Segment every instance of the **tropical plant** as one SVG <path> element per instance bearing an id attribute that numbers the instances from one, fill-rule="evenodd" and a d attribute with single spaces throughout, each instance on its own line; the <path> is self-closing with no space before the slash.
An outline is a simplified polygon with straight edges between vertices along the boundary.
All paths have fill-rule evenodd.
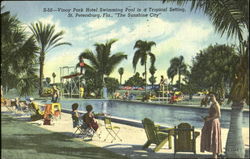
<path id="1" fill-rule="evenodd" d="M 45 79 L 47 84 L 49 85 L 51 81 L 51 78 L 50 77 L 46 77 Z"/>
<path id="2" fill-rule="evenodd" d="M 242 137 L 242 110 L 245 102 L 249 105 L 249 61 L 248 63 L 249 55 L 249 42 L 242 42 L 239 47 L 238 54 L 239 58 L 239 62 L 236 66 L 236 72 L 233 80 L 233 84 L 231 88 L 229 99 L 229 102 L 232 101 L 232 105 L 231 118 L 229 131 L 226 144 L 226 155 L 230 158 L 237 158 L 235 157 L 241 158 L 245 157 L 245 153 L 244 144 Z M 237 135 L 237 138 L 234 137 Z"/>
<path id="3" fill-rule="evenodd" d="M 190 74 L 192 73 L 188 70 L 187 69 L 186 75 L 183 79 L 183 81 L 186 83 L 182 85 L 181 90 L 182 93 L 190 95 L 189 96 L 189 100 L 192 100 L 193 95 L 197 92 L 201 90 L 201 88 L 200 90 L 198 86 L 197 88 L 197 84 L 194 79 L 196 78 L 193 78 L 193 74 Z"/>
<path id="4" fill-rule="evenodd" d="M 122 76 L 124 73 L 124 68 L 122 67 L 121 66 L 118 70 L 118 72 L 120 76 L 120 85 L 122 85 Z"/>
<path id="5" fill-rule="evenodd" d="M 249 41 L 245 44 L 243 44 L 244 38 L 244 33 L 247 33 L 247 39 L 249 39 L 249 0 L 237 0 L 239 1 L 231 0 L 219 0 L 215 1 L 205 0 L 202 1 L 198 0 L 191 0 L 193 1 L 185 0 L 180 1 L 178 0 L 163 0 L 163 2 L 170 2 L 175 3 L 182 6 L 187 4 L 189 1 L 191 4 L 191 10 L 200 10 L 211 19 L 212 22 L 215 27 L 215 30 L 223 35 L 223 34 L 227 34 L 227 37 L 235 37 L 239 39 L 241 50 L 240 57 L 240 61 L 236 68 L 236 73 L 232 88 L 231 87 L 230 99 L 233 101 L 231 115 L 230 127 L 227 140 L 226 149 L 226 154 L 228 158 L 244 158 L 244 146 L 243 141 L 241 136 L 242 132 L 241 124 L 242 116 L 243 101 L 245 100 L 249 106 L 249 70 L 242 69 L 248 66 L 249 50 Z"/>
<path id="6" fill-rule="evenodd" d="M 103 44 L 98 43 L 94 44 L 96 51 L 94 54 L 91 50 L 86 50 L 79 55 L 79 59 L 82 58 L 87 59 L 89 62 L 89 64 L 85 64 L 85 66 L 86 72 L 90 72 L 92 74 L 92 78 L 94 75 L 94 82 L 96 86 L 97 89 L 99 89 L 98 94 L 100 94 L 101 88 L 105 87 L 105 83 L 104 78 L 105 75 L 108 76 L 112 73 L 118 64 L 121 63 L 122 60 L 127 59 L 127 55 L 126 55 L 122 52 L 118 52 L 112 55 L 111 52 L 111 46 L 118 40 L 114 39 L 112 39 Z M 77 67 L 81 66 L 80 65 L 78 62 Z"/>
<path id="7" fill-rule="evenodd" d="M 196 81 L 197 85 L 199 85 L 201 91 L 202 89 L 209 90 L 217 94 L 217 98 L 220 103 L 225 99 L 226 90 L 228 90 L 226 88 L 231 86 L 232 84 L 235 71 L 235 66 L 239 61 L 239 59 L 236 54 L 235 49 L 233 46 L 224 45 L 220 45 L 216 44 L 217 45 L 211 45 L 207 48 L 201 51 L 197 54 L 193 60 L 193 66 L 191 69 L 192 76 L 191 77 L 193 81 Z"/>
<path id="8" fill-rule="evenodd" d="M 67 42 L 59 42 L 63 39 L 64 31 L 61 31 L 56 33 L 55 26 L 56 25 L 47 24 L 43 24 L 43 23 L 39 21 L 35 23 L 32 23 L 29 27 L 31 31 L 32 31 L 35 38 L 38 46 L 40 50 L 39 49 L 39 54 L 40 72 L 40 76 L 39 87 L 40 85 L 39 93 L 41 96 L 43 88 L 43 83 L 42 83 L 44 75 L 43 76 L 44 67 L 45 55 L 52 49 L 62 45 L 71 45 L 71 43 Z"/>
<path id="9" fill-rule="evenodd" d="M 141 65 L 144 65 L 145 71 L 145 93 L 147 93 L 147 60 L 148 56 L 150 57 L 150 61 L 151 65 L 154 65 L 156 59 L 155 55 L 151 52 L 151 47 L 155 45 L 156 45 L 156 43 L 152 41 L 145 41 L 139 40 L 135 42 L 134 49 L 137 49 L 134 54 L 133 60 L 132 64 L 133 64 L 134 71 L 136 71 L 136 66 L 139 60 Z"/>
<path id="10" fill-rule="evenodd" d="M 105 80 L 106 85 L 108 90 L 109 90 L 109 94 L 113 94 L 118 88 L 119 90 L 119 83 L 118 79 L 109 77 L 106 77 Z"/>
<path id="11" fill-rule="evenodd" d="M 1 15 L 1 84 L 4 88 L 8 90 L 12 88 L 16 88 L 20 96 L 24 96 L 31 95 L 35 90 L 37 86 L 37 78 L 36 73 L 37 57 L 36 52 L 37 54 L 38 49 L 35 44 L 35 41 L 33 37 L 28 37 L 22 26 L 22 23 L 15 17 L 10 15 L 10 12 L 2 12 Z M 3 7 L 0 8 L 3 9 Z"/>
<path id="12" fill-rule="evenodd" d="M 142 78 L 138 72 L 135 73 L 135 74 L 126 81 L 124 82 L 126 83 L 123 85 L 128 86 L 140 87 L 145 86 L 145 79 Z"/>
<path id="13" fill-rule="evenodd" d="M 173 83 L 173 80 L 176 75 L 178 75 L 178 86 L 180 91 L 181 87 L 181 75 L 185 75 L 187 70 L 187 66 L 184 62 L 184 57 L 182 56 L 178 57 L 175 57 L 170 60 L 170 66 L 167 71 L 168 77 L 171 79 L 171 83 Z"/>
<path id="14" fill-rule="evenodd" d="M 149 80 L 152 85 L 152 89 L 154 85 L 154 84 L 156 81 L 156 77 L 154 77 L 154 75 L 157 69 L 156 69 L 154 65 L 151 65 L 150 69 L 149 67 L 149 71 L 151 75 L 151 78 L 150 76 Z"/>
<path id="15" fill-rule="evenodd" d="M 156 83 L 156 77 L 152 76 L 149 78 L 149 82 L 151 83 L 152 88 L 154 88 L 154 83 Z"/>
<path id="16" fill-rule="evenodd" d="M 55 79 L 56 75 L 53 71 L 52 75 L 53 79 L 53 83 L 55 83 Z"/>

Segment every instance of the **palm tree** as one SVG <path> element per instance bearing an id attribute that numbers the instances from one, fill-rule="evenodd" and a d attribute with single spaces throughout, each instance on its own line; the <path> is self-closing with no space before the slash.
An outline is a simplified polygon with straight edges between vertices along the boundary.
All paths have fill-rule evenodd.
<path id="1" fill-rule="evenodd" d="M 39 55 L 40 55 L 39 59 L 40 67 L 40 79 L 39 84 L 40 86 L 39 93 L 41 96 L 43 88 L 43 83 L 42 83 L 44 75 L 43 74 L 45 57 L 46 53 L 47 53 L 52 49 L 59 46 L 64 45 L 72 45 L 68 42 L 59 42 L 63 39 L 64 31 L 62 31 L 55 33 L 55 25 L 45 24 L 41 23 L 43 22 L 38 21 L 36 24 L 32 23 L 29 27 L 33 33 L 33 34 L 40 49 Z"/>
<path id="2" fill-rule="evenodd" d="M 147 93 L 147 59 L 149 55 L 150 59 L 151 65 L 154 65 L 155 61 L 155 56 L 151 51 L 151 47 L 155 45 L 156 45 L 156 43 L 152 41 L 145 41 L 139 40 L 135 42 L 134 49 L 137 49 L 134 55 L 132 64 L 133 64 L 134 71 L 136 71 L 136 66 L 139 60 L 140 60 L 141 65 L 144 65 L 145 69 L 145 93 Z"/>
<path id="3" fill-rule="evenodd" d="M 45 79 L 47 84 L 48 84 L 49 87 L 51 80 L 51 78 L 50 77 L 46 77 Z"/>
<path id="4" fill-rule="evenodd" d="M 53 71 L 52 75 L 53 79 L 53 83 L 55 83 L 55 79 L 56 75 Z"/>
<path id="5" fill-rule="evenodd" d="M 111 54 L 111 46 L 118 40 L 114 39 L 112 39 L 103 44 L 97 43 L 94 45 L 96 48 L 96 52 L 94 53 L 90 50 L 86 50 L 79 55 L 79 59 L 82 58 L 87 59 L 89 62 L 90 63 L 85 65 L 86 70 L 86 74 L 88 70 L 88 72 L 92 72 L 90 73 L 95 76 L 95 81 L 96 85 L 102 87 L 100 88 L 105 87 L 104 75 L 109 76 L 114 70 L 119 63 L 121 63 L 122 60 L 127 59 L 127 55 L 126 55 L 122 52 L 118 52 L 112 55 Z M 78 62 L 77 66 L 80 66 Z M 99 93 L 101 92 L 99 91 L 98 91 Z"/>
<path id="6" fill-rule="evenodd" d="M 187 70 L 187 66 L 184 62 L 184 57 L 182 56 L 178 57 L 175 57 L 170 60 L 170 66 L 167 71 L 168 76 L 171 80 L 171 84 L 173 82 L 173 78 L 177 75 L 178 75 L 178 81 L 179 91 L 181 88 L 181 75 L 185 75 L 185 74 Z"/>
<path id="7" fill-rule="evenodd" d="M 232 106 L 230 126 L 226 146 L 226 156 L 229 158 L 244 158 L 244 152 L 245 154 L 244 146 L 242 138 L 242 129 L 241 125 L 243 104 L 245 100 L 249 106 L 249 82 L 249 69 L 244 69 L 248 66 L 249 48 L 249 35 L 247 38 L 247 43 L 243 43 L 244 39 L 243 38 L 244 31 L 249 33 L 249 0 L 237 0 L 239 1 L 231 0 L 219 0 L 215 1 L 205 0 L 202 1 L 198 0 L 191 0 L 191 10 L 199 10 L 203 11 L 205 15 L 208 15 L 215 27 L 215 30 L 223 35 L 223 34 L 227 34 L 227 37 L 237 37 L 240 43 L 241 50 L 240 55 L 240 61 L 236 68 L 237 69 L 237 73 L 234 80 L 233 85 L 231 89 L 230 98 L 232 101 Z M 190 0 L 184 0 L 180 1 L 176 0 L 163 0 L 163 2 L 174 2 L 179 5 L 183 5 L 187 4 Z"/>
<path id="8" fill-rule="evenodd" d="M 156 69 L 154 65 L 151 65 L 150 69 L 149 67 L 149 71 L 151 75 L 151 78 L 150 76 L 149 80 L 152 85 L 152 89 L 153 87 L 153 86 L 156 81 L 156 77 L 154 77 L 154 75 L 157 69 Z"/>
<path id="9" fill-rule="evenodd" d="M 120 86 L 122 83 L 122 76 L 124 72 L 124 68 L 122 67 L 121 66 L 118 70 L 118 72 L 120 75 Z"/>
<path id="10" fill-rule="evenodd" d="M 34 36 L 28 37 L 22 26 L 22 23 L 15 17 L 10 15 L 9 11 L 1 13 L 1 58 L 1 83 L 6 90 L 7 87 L 7 90 L 12 88 L 16 88 L 20 96 L 31 95 L 35 89 L 37 85 L 36 70 L 37 58 L 37 54 L 38 49 L 35 43 Z M 0 8 L 3 9 L 3 7 Z"/>

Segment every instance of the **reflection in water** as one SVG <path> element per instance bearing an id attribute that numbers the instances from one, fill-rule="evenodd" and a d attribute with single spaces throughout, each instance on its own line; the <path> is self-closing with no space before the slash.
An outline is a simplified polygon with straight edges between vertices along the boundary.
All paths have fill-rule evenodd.
<path id="1" fill-rule="evenodd" d="M 146 117 L 151 119 L 155 122 L 164 125 L 173 127 L 183 122 L 187 122 L 196 127 L 197 128 L 202 128 L 204 123 L 201 116 L 208 116 L 208 109 L 203 109 L 187 108 L 171 106 L 165 106 L 150 104 L 137 103 L 117 101 L 99 100 L 79 100 L 75 101 L 71 100 L 72 101 L 61 101 L 62 107 L 64 108 L 71 109 L 71 105 L 75 102 L 78 102 L 79 106 L 79 110 L 85 111 L 85 105 L 89 104 L 93 105 L 93 110 L 96 112 L 102 112 L 111 114 L 113 116 L 137 120 L 141 121 L 142 119 Z M 222 110 L 221 127 L 224 128 L 229 128 L 230 120 L 230 111 Z M 243 127 L 249 127 L 249 113 L 243 113 Z"/>
<path id="2" fill-rule="evenodd" d="M 103 101 L 105 102 L 102 102 L 102 113 L 107 113 L 107 104 L 108 106 L 107 101 Z"/>

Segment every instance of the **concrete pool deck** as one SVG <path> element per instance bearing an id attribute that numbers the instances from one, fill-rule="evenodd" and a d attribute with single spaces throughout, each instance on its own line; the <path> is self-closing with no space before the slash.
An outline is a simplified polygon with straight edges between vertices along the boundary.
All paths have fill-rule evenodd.
<path id="1" fill-rule="evenodd" d="M 151 149 L 154 148 L 154 145 L 150 146 L 150 148 L 146 150 L 142 150 L 142 146 L 147 140 L 145 132 L 143 128 L 136 127 L 118 123 L 114 123 L 112 124 L 121 128 L 119 135 L 123 141 L 115 140 L 112 144 L 109 137 L 107 141 L 103 141 L 107 134 L 107 132 L 105 129 L 102 119 L 100 122 L 102 126 L 100 128 L 101 136 L 101 140 L 96 136 L 94 136 L 93 140 L 84 140 L 84 142 L 95 145 L 122 155 L 133 159 L 142 158 L 148 158 L 152 159 L 161 158 L 174 158 L 174 149 L 168 149 L 167 144 L 158 152 L 154 153 Z M 67 113 L 62 113 L 61 119 L 54 121 L 54 125 L 43 125 L 43 120 L 35 121 L 29 121 L 27 116 L 22 116 L 18 115 L 13 114 L 14 117 L 29 123 L 37 126 L 51 131 L 58 132 L 68 135 L 72 135 L 75 130 L 72 126 L 72 122 L 71 115 Z M 212 153 L 200 153 L 200 135 L 196 141 L 196 149 L 197 153 L 196 158 L 210 158 Z M 246 149 L 249 149 L 249 128 L 243 128 L 243 138 Z M 225 147 L 228 131 L 228 129 L 222 129 L 222 142 L 223 152 Z M 194 155 L 191 153 L 177 153 L 175 158 L 194 158 Z M 83 141 L 83 138 L 74 138 L 77 140 Z M 8 111 L 2 107 L 0 111 Z M 202 129 L 194 129 L 200 132 Z M 246 155 L 249 156 L 249 154 Z"/>

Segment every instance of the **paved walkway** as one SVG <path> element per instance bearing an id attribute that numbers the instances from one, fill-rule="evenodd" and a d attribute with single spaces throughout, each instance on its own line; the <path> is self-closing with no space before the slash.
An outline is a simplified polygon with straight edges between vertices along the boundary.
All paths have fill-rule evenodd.
<path id="1" fill-rule="evenodd" d="M 105 129 L 103 121 L 100 121 L 101 126 L 99 130 L 101 134 L 101 140 L 96 136 L 91 140 L 85 139 L 84 142 L 98 146 L 122 155 L 133 159 L 142 158 L 154 159 L 161 158 L 174 158 L 174 149 L 168 149 L 167 144 L 159 151 L 155 153 L 151 149 L 155 147 L 152 144 L 148 150 L 142 150 L 142 146 L 147 140 L 144 129 L 126 125 L 117 123 L 112 123 L 116 126 L 119 126 L 121 129 L 119 135 L 122 139 L 122 141 L 116 140 L 111 144 L 111 137 L 108 138 L 107 141 L 103 141 L 107 134 L 107 132 Z M 36 125 L 39 127 L 47 129 L 55 132 L 59 132 L 63 133 L 67 135 L 71 135 L 76 130 L 72 126 L 72 122 L 71 115 L 66 113 L 62 113 L 61 119 L 54 121 L 54 125 L 43 125 L 43 120 L 35 121 L 29 121 L 29 117 L 23 117 L 17 116 L 15 117 L 26 121 L 31 124 Z M 200 135 L 196 141 L 196 149 L 197 153 L 196 158 L 210 158 L 212 153 L 200 153 Z M 245 145 L 245 148 L 249 149 L 249 128 L 243 128 L 243 137 Z M 222 146 L 224 151 L 228 132 L 228 129 L 222 129 Z M 177 153 L 176 158 L 194 158 L 194 155 L 191 153 Z M 83 141 L 82 137 L 75 140 Z M 202 131 L 199 129 L 195 129 L 195 131 Z"/>

